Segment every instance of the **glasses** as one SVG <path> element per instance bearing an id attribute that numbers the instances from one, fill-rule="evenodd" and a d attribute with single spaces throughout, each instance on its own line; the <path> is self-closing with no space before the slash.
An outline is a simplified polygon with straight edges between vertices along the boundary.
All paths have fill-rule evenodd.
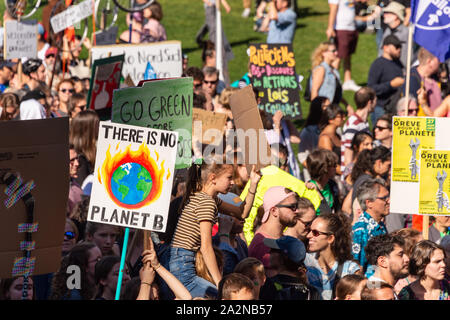
<path id="1" fill-rule="evenodd" d="M 385 195 L 387 196 L 381 197 L 379 197 L 375 198 L 381 200 L 385 202 L 390 198 L 390 194 Z"/>
<path id="2" fill-rule="evenodd" d="M 80 105 L 82 106 L 78 106 L 76 107 L 82 110 L 84 110 L 85 109 L 87 105 Z"/>
<path id="3" fill-rule="evenodd" d="M 387 127 L 375 126 L 374 130 L 375 129 L 379 129 L 378 130 L 382 131 L 386 129 L 390 129 Z"/>
<path id="4" fill-rule="evenodd" d="M 194 84 L 194 88 L 198 88 L 196 89 L 201 88 L 202 84 L 203 83 L 196 83 L 198 84 Z"/>
<path id="5" fill-rule="evenodd" d="M 332 233 L 319 231 L 314 229 L 311 229 L 310 231 L 314 237 L 317 237 L 321 235 L 325 235 L 329 236 L 333 234 Z"/>
<path id="6" fill-rule="evenodd" d="M 88 261 L 88 263 L 96 263 L 100 261 L 101 259 L 101 257 L 99 257 L 96 259 Z"/>
<path id="7" fill-rule="evenodd" d="M 305 227 L 305 229 L 309 230 L 314 220 L 313 220 L 309 222 L 304 222 L 302 219 L 298 218 L 299 221 L 302 222 Z"/>
<path id="8" fill-rule="evenodd" d="M 45 57 L 47 58 L 55 58 L 55 55 L 54 54 L 50 54 Z"/>
<path id="9" fill-rule="evenodd" d="M 417 113 L 418 112 L 418 108 L 414 109 L 408 109 L 408 113 L 410 114 L 411 113 Z"/>
<path id="10" fill-rule="evenodd" d="M 280 204 L 275 206 L 275 207 L 282 208 L 288 208 L 295 212 L 296 210 L 297 212 L 298 207 L 298 203 L 294 203 L 292 204 L 282 205 Z"/>
<path id="11" fill-rule="evenodd" d="M 60 89 L 61 92 L 66 93 L 68 90 L 69 93 L 73 93 L 76 91 L 73 89 L 69 89 L 63 88 L 65 89 Z"/>
<path id="12" fill-rule="evenodd" d="M 68 240 L 74 239 L 75 237 L 75 233 L 73 232 L 65 232 L 64 234 L 65 238 L 66 236 Z"/>
<path id="13" fill-rule="evenodd" d="M 218 79 L 214 81 L 211 81 L 203 80 L 203 83 L 206 84 L 213 84 L 211 85 L 217 84 L 218 80 Z"/>

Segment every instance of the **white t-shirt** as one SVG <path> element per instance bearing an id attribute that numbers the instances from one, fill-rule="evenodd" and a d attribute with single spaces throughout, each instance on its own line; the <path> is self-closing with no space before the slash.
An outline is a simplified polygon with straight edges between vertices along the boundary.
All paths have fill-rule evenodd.
<path id="1" fill-rule="evenodd" d="M 328 0 L 328 4 L 338 4 L 338 9 L 335 24 L 335 30 L 347 30 L 352 31 L 356 30 L 355 23 L 355 0 Z"/>

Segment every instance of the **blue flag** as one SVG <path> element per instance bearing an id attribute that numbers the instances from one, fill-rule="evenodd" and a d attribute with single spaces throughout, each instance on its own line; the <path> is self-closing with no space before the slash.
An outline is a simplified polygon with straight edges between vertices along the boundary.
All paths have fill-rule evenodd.
<path id="1" fill-rule="evenodd" d="M 415 42 L 425 48 L 437 57 L 442 62 L 450 58 L 450 1 L 446 0 L 411 0 L 411 21 L 415 24 L 414 37 Z"/>
<path id="2" fill-rule="evenodd" d="M 155 71 L 150 63 L 151 62 L 148 62 L 146 68 L 144 75 L 144 80 L 157 79 L 157 75 Z"/>

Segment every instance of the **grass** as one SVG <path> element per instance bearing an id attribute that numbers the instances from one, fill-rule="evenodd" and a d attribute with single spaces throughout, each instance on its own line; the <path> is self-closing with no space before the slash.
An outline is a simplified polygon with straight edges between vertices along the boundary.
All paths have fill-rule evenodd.
<path id="1" fill-rule="evenodd" d="M 201 66 L 201 50 L 195 41 L 195 35 L 204 22 L 204 9 L 202 0 L 159 0 L 165 13 L 162 23 L 165 27 L 169 40 L 178 40 L 182 42 L 183 51 L 189 55 L 189 65 Z M 299 0 L 298 5 L 298 12 L 297 27 L 293 44 L 296 60 L 296 67 L 297 73 L 305 77 L 302 83 L 304 87 L 310 68 L 310 56 L 315 47 L 321 42 L 326 40 L 325 32 L 328 19 L 328 2 L 324 0 Z M 246 72 L 248 57 L 246 53 L 249 43 L 265 42 L 266 38 L 265 34 L 253 32 L 253 21 L 252 17 L 246 19 L 241 17 L 242 7 L 242 0 L 227 0 L 232 8 L 229 14 L 222 12 L 222 23 L 228 40 L 232 46 L 235 57 L 229 64 L 229 72 L 231 81 L 240 79 Z M 357 50 L 352 59 L 352 76 L 357 83 L 361 85 L 367 83 L 367 75 L 371 62 L 375 59 L 377 54 L 374 34 L 360 34 Z M 121 12 L 118 23 L 119 33 L 127 29 L 125 18 L 125 13 Z M 309 104 L 301 97 L 301 105 L 304 118 L 307 117 Z M 344 96 L 350 104 L 353 104 L 353 92 L 345 91 Z M 42 13 L 41 7 L 33 18 L 40 20 Z M 0 12 L 4 11 L 4 2 L 0 0 Z M 89 19 L 89 27 L 91 31 L 92 19 Z M 87 57 L 88 53 L 83 51 L 82 56 Z M 301 126 L 302 121 L 298 121 L 296 126 Z M 43 5 L 47 5 L 48 1 L 43 1 Z M 255 11 L 253 0 L 252 12 Z M 343 78 L 342 68 L 341 77 Z"/>

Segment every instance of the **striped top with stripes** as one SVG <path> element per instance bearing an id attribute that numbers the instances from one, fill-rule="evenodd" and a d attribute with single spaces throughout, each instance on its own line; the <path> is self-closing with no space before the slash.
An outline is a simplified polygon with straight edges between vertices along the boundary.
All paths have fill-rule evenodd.
<path id="1" fill-rule="evenodd" d="M 200 221 L 210 221 L 214 225 L 217 221 L 218 208 L 222 202 L 218 197 L 214 198 L 204 192 L 198 192 L 190 197 L 189 201 L 182 211 L 182 212 L 179 218 L 172 242 L 172 247 L 182 248 L 187 250 L 196 251 L 200 248 L 201 243 L 200 230 Z"/>

